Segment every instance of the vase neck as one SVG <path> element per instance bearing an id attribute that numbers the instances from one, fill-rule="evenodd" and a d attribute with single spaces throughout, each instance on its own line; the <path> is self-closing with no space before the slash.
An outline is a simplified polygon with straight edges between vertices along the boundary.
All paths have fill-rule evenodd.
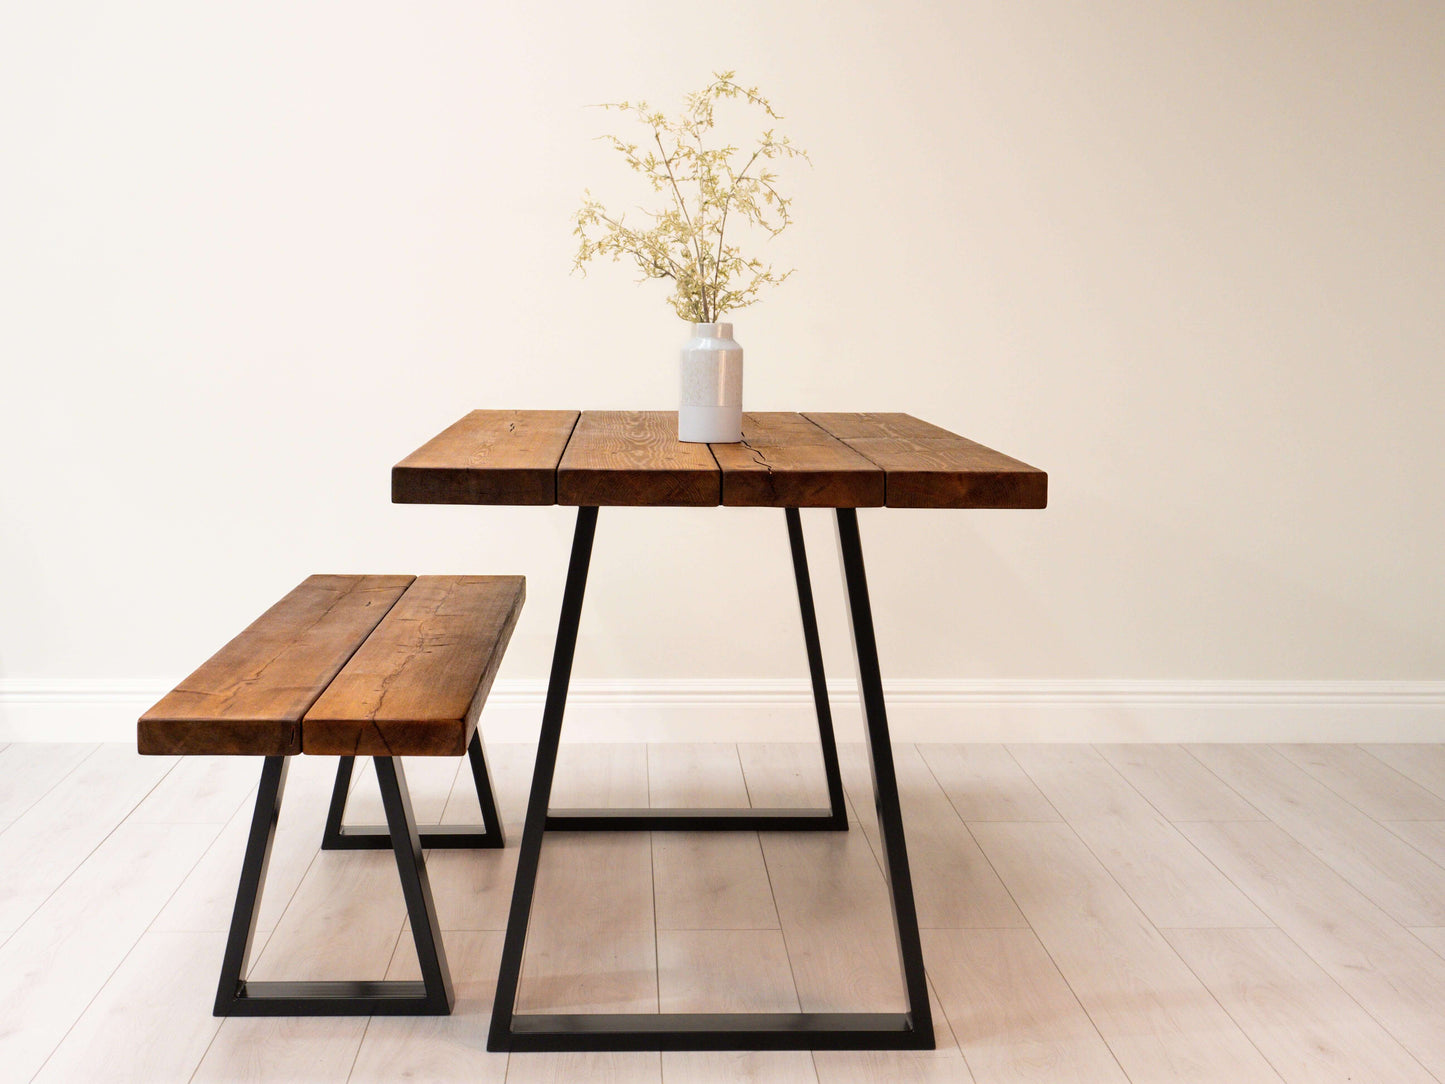
<path id="1" fill-rule="evenodd" d="M 732 338 L 733 326 L 731 322 L 719 322 L 715 323 L 692 323 L 692 336 L 698 338 L 730 340 Z"/>

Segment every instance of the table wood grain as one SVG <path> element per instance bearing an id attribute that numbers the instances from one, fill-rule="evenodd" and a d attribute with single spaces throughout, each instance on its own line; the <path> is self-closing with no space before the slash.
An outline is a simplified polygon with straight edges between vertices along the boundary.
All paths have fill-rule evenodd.
<path id="1" fill-rule="evenodd" d="M 399 503 L 526 504 L 657 506 L 1043 508 L 1047 500 L 1046 472 L 908 414 L 756 412 L 745 415 L 743 443 L 706 445 L 678 442 L 675 411 L 474 411 L 393 468 L 393 500 Z"/>
<path id="2" fill-rule="evenodd" d="M 768 412 L 744 414 L 742 443 L 709 445 L 722 473 L 722 505 L 776 507 L 876 507 L 884 504 L 885 473 L 876 465 L 798 413 Z"/>
<path id="3" fill-rule="evenodd" d="M 803 415 L 884 470 L 886 477 L 886 502 L 889 507 L 939 508 L 1044 508 L 1047 495 L 1047 475 L 1041 470 L 949 431 L 902 413 L 810 413 Z"/>
<path id="4" fill-rule="evenodd" d="M 586 411 L 582 414 L 559 464 L 557 475 L 557 504 L 576 506 L 714 506 L 720 503 L 720 471 L 708 445 L 678 442 L 676 412 L 653 411 L 639 412 Z"/>
<path id="5" fill-rule="evenodd" d="M 394 466 L 392 475 L 393 503 L 550 505 L 556 503 L 557 467 L 579 417 L 578 411 L 475 410 L 458 421 Z"/>

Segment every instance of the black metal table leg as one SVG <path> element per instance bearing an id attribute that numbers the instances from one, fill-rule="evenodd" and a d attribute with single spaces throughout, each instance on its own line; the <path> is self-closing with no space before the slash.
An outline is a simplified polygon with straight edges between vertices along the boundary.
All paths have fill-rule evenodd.
<path id="1" fill-rule="evenodd" d="M 441 1015 L 451 1013 L 454 995 L 401 763 L 393 758 L 376 758 L 377 775 L 389 827 L 389 842 L 394 851 L 423 977 L 422 981 L 253 981 L 245 979 L 260 897 L 275 835 L 288 766 L 286 757 L 274 756 L 265 759 L 214 1008 L 214 1016 Z"/>
<path id="2" fill-rule="evenodd" d="M 915 1032 L 926 1037 L 925 1048 L 934 1047 L 932 1019 L 897 782 L 891 749 L 875 634 L 855 508 L 838 508 L 836 514 L 839 545 L 856 660 L 860 699 L 863 709 L 878 825 L 883 847 L 883 869 L 888 884 L 909 1012 Z"/>
<path id="3" fill-rule="evenodd" d="M 837 509 L 838 530 L 884 855 L 884 862 L 908 1006 L 905 1012 L 853 1013 L 516 1014 L 515 1003 L 544 833 L 552 826 L 548 808 L 597 514 L 596 508 L 581 508 L 578 515 L 515 884 L 488 1039 L 489 1051 L 772 1049 L 933 1049 L 935 1042 L 873 630 L 855 510 Z"/>
<path id="4" fill-rule="evenodd" d="M 419 830 L 423 848 L 460 848 L 499 849 L 505 846 L 504 832 L 495 802 L 493 789 L 478 730 L 474 732 L 468 747 L 468 759 L 482 815 L 482 825 L 431 825 Z M 321 845 L 322 850 L 386 849 L 392 846 L 389 830 L 386 825 L 344 825 L 343 821 L 355 760 L 354 756 L 341 756 L 339 762 Z"/>
<path id="5" fill-rule="evenodd" d="M 669 809 L 647 808 L 565 809 L 549 810 L 546 825 L 549 830 L 593 831 L 728 831 L 751 830 L 780 831 L 848 831 L 848 819 L 825 677 L 808 565 L 799 512 L 797 508 L 786 508 L 785 513 L 829 799 L 828 808 L 703 808 Z"/>
<path id="6" fill-rule="evenodd" d="M 785 512 L 815 709 L 819 729 L 833 828 L 847 830 L 846 806 L 832 719 L 800 514 L 798 508 L 787 508 Z"/>
<path id="7" fill-rule="evenodd" d="M 579 507 L 539 737 L 538 752 L 533 775 L 503 949 L 487 1046 L 492 1051 L 512 1049 L 515 1001 L 545 829 L 567 695 L 598 512 L 596 507 Z"/>

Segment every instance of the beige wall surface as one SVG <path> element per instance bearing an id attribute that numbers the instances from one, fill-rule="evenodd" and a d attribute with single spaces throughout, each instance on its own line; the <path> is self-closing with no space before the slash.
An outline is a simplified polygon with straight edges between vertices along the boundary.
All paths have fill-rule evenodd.
<path id="1" fill-rule="evenodd" d="M 797 222 L 769 251 L 798 274 L 734 320 L 745 353 L 748 409 L 907 410 L 1049 470 L 1047 512 L 862 512 L 884 667 L 896 679 L 1432 680 L 1445 677 L 1445 6 L 1428 3 L 469 3 L 173 2 L 9 4 L 0 18 L 0 570 L 0 679 L 156 679 L 177 677 L 310 571 L 525 572 L 530 595 L 505 676 L 545 676 L 571 528 L 568 510 L 390 506 L 387 471 L 393 462 L 471 407 L 672 408 L 683 324 L 622 265 L 571 276 L 570 216 L 585 188 L 626 197 L 628 177 L 596 136 L 621 122 L 585 104 L 640 96 L 671 109 L 715 69 L 732 68 L 771 95 L 814 167 L 784 171 Z M 781 514 L 754 511 L 603 510 L 576 672 L 594 678 L 792 678 L 804 670 Z M 816 512 L 806 517 L 830 662 L 839 674 L 848 648 L 830 523 Z"/>

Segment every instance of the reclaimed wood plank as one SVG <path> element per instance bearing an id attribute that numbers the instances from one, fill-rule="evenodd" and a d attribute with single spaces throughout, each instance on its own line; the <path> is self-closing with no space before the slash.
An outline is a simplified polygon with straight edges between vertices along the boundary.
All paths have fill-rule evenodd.
<path id="1" fill-rule="evenodd" d="M 1034 467 L 944 429 L 902 413 L 807 413 L 803 415 L 885 471 L 885 498 L 888 507 L 951 508 L 1044 508 L 1047 500 L 1047 474 Z"/>
<path id="2" fill-rule="evenodd" d="M 353 576 L 321 575 L 309 577 L 238 635 L 139 719 L 138 746 L 141 754 L 291 755 L 302 752 L 301 718 L 411 583 L 412 576 Z"/>
<path id="3" fill-rule="evenodd" d="M 396 464 L 392 470 L 392 503 L 522 505 L 550 505 L 556 502 L 556 469 L 579 416 L 577 411 L 535 410 L 474 410 Z"/>
<path id="4" fill-rule="evenodd" d="M 676 413 L 667 411 L 584 411 L 580 417 L 559 463 L 557 474 L 557 504 L 572 506 L 712 506 L 721 503 L 721 473 L 708 445 L 678 442 Z"/>
<path id="5" fill-rule="evenodd" d="M 768 412 L 743 414 L 742 443 L 709 445 L 721 471 L 722 504 L 729 506 L 778 507 L 879 507 L 884 503 L 884 473 L 880 468 L 798 413 Z"/>
<path id="6" fill-rule="evenodd" d="M 463 756 L 525 599 L 525 579 L 518 576 L 423 576 L 415 581 L 305 715 L 301 747 L 307 754 Z"/>

